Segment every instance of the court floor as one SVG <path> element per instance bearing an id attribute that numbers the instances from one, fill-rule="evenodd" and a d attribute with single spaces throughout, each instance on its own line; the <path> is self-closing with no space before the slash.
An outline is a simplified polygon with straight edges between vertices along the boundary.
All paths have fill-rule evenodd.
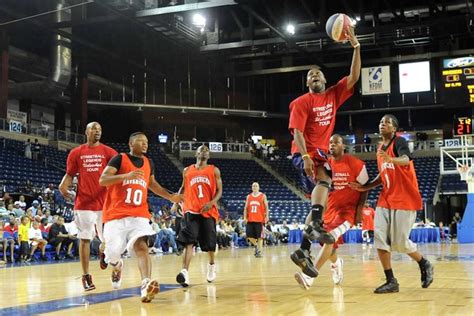
<path id="1" fill-rule="evenodd" d="M 153 255 L 153 276 L 161 283 L 161 292 L 151 304 L 142 304 L 138 298 L 139 273 L 134 258 L 125 260 L 122 289 L 113 291 L 110 282 L 110 270 L 100 271 L 97 260 L 92 262 L 91 270 L 97 290 L 83 293 L 80 277 L 81 273 L 79 262 L 7 267 L 0 267 L 0 294 L 0 315 L 24 315 L 31 314 L 64 315 L 156 315 L 403 315 L 474 315 L 474 244 L 433 244 L 419 245 L 420 249 L 435 266 L 435 282 L 427 289 L 421 289 L 418 265 L 406 256 L 395 254 L 393 268 L 400 285 L 400 293 L 380 295 L 373 294 L 373 289 L 384 281 L 383 274 L 374 249 L 363 249 L 358 243 L 340 247 L 340 254 L 344 260 L 344 280 L 342 286 L 333 286 L 329 267 L 325 266 L 311 289 L 306 291 L 299 287 L 293 277 L 297 269 L 289 258 L 289 253 L 298 245 L 284 245 L 265 249 L 263 258 L 255 258 L 251 249 L 232 249 L 220 251 L 217 256 L 217 280 L 212 284 L 208 284 L 205 279 L 207 257 L 206 253 L 198 253 L 194 256 L 190 271 L 191 287 L 185 290 L 175 284 L 175 277 L 181 267 L 181 258 L 174 255 Z"/>

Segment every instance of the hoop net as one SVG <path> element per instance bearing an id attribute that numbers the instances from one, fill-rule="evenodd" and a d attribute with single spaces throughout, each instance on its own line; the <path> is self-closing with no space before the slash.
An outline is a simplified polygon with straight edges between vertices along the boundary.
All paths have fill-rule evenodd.
<path id="1" fill-rule="evenodd" d="M 458 171 L 460 175 L 461 179 L 461 181 L 466 181 L 471 177 L 470 173 L 471 169 L 468 165 L 463 165 L 459 167 L 458 166 Z"/>

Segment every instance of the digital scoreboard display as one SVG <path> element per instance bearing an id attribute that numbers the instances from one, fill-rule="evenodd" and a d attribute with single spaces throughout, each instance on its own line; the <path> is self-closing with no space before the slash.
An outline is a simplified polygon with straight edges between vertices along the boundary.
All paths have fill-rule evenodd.
<path id="1" fill-rule="evenodd" d="M 458 117 L 454 119 L 454 127 L 453 125 L 454 131 L 454 135 L 459 136 L 465 135 L 469 135 L 473 134 L 473 121 L 472 117 Z"/>
<path id="2" fill-rule="evenodd" d="M 445 105 L 459 107 L 473 105 L 474 107 L 474 56 L 467 56 L 466 57 L 462 57 L 446 59 L 443 60 L 443 67 L 442 74 L 444 97 L 444 101 Z"/>

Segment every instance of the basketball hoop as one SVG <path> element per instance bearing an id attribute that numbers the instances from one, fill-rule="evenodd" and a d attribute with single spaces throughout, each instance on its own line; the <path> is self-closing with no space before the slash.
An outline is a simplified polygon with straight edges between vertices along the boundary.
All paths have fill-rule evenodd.
<path id="1" fill-rule="evenodd" d="M 460 175 L 461 179 L 461 181 L 467 181 L 470 176 L 470 172 L 471 168 L 470 167 L 466 165 L 461 165 L 463 166 L 458 167 L 458 171 Z"/>

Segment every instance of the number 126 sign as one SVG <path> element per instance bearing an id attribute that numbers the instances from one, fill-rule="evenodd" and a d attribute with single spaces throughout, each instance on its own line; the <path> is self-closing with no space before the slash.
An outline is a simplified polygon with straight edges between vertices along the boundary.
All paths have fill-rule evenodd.
<path id="1" fill-rule="evenodd" d="M 210 152 L 222 152 L 223 150 L 222 143 L 218 142 L 210 142 L 209 144 L 209 148 Z"/>

